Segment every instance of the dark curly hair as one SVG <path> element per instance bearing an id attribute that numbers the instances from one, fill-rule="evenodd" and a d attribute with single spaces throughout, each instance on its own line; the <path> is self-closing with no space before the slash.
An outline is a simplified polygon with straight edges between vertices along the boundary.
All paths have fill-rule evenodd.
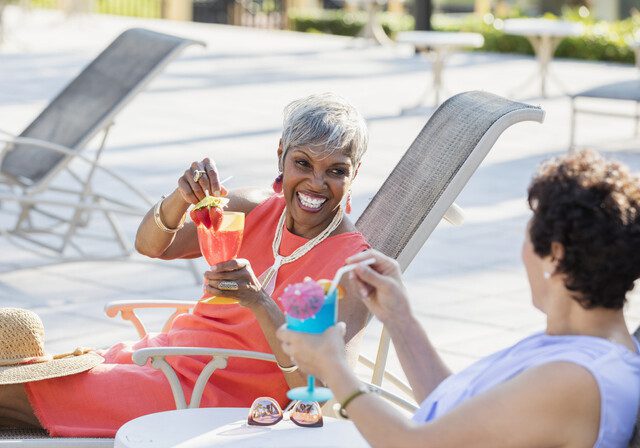
<path id="1" fill-rule="evenodd" d="M 634 282 L 640 275 L 640 184 L 638 178 L 629 173 L 628 168 L 617 162 L 606 160 L 594 151 L 583 151 L 549 160 L 540 167 L 528 188 L 528 202 L 534 214 L 529 227 L 530 237 L 535 253 L 541 257 L 550 256 L 552 242 L 561 243 L 564 248 L 564 256 L 558 261 L 557 272 L 565 274 L 565 285 L 575 300 L 587 309 L 598 307 L 621 310 L 626 300 L 626 294 L 634 287 Z"/>

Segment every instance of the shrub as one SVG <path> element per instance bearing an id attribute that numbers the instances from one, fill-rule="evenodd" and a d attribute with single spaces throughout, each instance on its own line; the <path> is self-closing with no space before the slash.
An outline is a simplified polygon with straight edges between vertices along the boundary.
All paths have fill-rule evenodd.
<path id="1" fill-rule="evenodd" d="M 351 12 L 347 12 L 343 10 L 320 10 L 316 11 L 289 11 L 289 18 L 290 30 L 306 32 L 312 31 L 347 36 L 357 36 L 366 24 L 367 18 L 366 12 L 361 11 Z M 401 31 L 407 31 L 414 28 L 414 20 L 412 16 L 402 14 L 386 13 L 380 13 L 379 19 L 381 24 L 387 35 L 392 37 L 397 33 Z"/>
<path id="2" fill-rule="evenodd" d="M 584 19 L 568 10 L 567 18 L 571 20 L 581 19 L 585 27 L 584 36 L 563 39 L 556 52 L 556 57 L 629 63 L 634 62 L 634 52 L 628 43 L 633 37 L 636 30 L 640 30 L 640 17 L 633 17 L 619 22 L 596 22 L 588 18 Z M 461 20 L 443 16 L 436 16 L 434 23 L 435 29 L 445 31 L 464 31 L 481 33 L 485 40 L 484 46 L 476 51 L 525 54 L 533 54 L 533 50 L 528 40 L 524 37 L 505 34 L 500 28 L 500 19 L 484 20 L 476 16 L 471 15 Z M 297 31 L 310 31 L 349 36 L 356 36 L 362 29 L 366 22 L 367 17 L 365 12 L 346 12 L 342 10 L 321 10 L 317 11 L 292 11 L 289 16 L 290 28 Z M 413 16 L 388 13 L 380 13 L 380 21 L 386 33 L 392 37 L 398 32 L 414 29 Z"/>

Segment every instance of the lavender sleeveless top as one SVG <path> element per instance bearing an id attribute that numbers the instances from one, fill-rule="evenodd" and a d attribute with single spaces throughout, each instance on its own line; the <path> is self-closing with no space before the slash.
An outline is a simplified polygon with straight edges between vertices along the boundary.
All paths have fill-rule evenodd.
<path id="1" fill-rule="evenodd" d="M 544 333 L 537 333 L 506 349 L 498 352 L 477 362 L 466 369 L 444 380 L 423 402 L 413 418 L 417 422 L 430 422 L 447 413 L 466 400 L 482 393 L 512 378 L 527 369 L 551 362 L 571 362 L 586 368 L 596 380 L 599 387 L 601 401 L 600 426 L 595 448 L 626 448 L 632 435 L 640 403 L 640 355 L 632 352 L 625 347 L 602 338 L 587 336 L 551 336 Z M 638 352 L 640 352 L 640 344 L 634 339 Z"/>

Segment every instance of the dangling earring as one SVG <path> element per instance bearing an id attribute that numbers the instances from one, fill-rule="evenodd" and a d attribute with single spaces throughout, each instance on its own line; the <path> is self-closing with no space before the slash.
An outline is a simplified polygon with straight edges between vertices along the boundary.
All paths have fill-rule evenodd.
<path id="1" fill-rule="evenodd" d="M 351 192 L 349 191 L 347 195 L 346 205 L 345 206 L 345 210 L 346 214 L 350 214 L 352 210 L 351 201 Z"/>
<path id="2" fill-rule="evenodd" d="M 282 193 L 282 189 L 283 175 L 281 172 L 276 178 L 273 183 L 272 186 L 274 192 L 278 194 Z"/>

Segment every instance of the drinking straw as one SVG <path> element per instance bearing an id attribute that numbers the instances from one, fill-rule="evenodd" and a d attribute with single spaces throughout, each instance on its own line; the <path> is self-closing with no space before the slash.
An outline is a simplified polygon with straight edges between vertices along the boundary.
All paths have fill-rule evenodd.
<path id="1" fill-rule="evenodd" d="M 233 178 L 233 176 L 229 176 L 218 183 L 221 185 L 222 185 L 228 181 Z M 210 194 L 208 190 L 206 188 L 205 190 L 205 196 L 210 196 Z"/>
<path id="2" fill-rule="evenodd" d="M 338 285 L 343 275 L 348 272 L 356 268 L 360 265 L 369 265 L 374 264 L 376 260 L 373 258 L 369 258 L 357 263 L 346 265 L 338 269 L 332 281 L 329 289 L 325 297 L 330 297 L 332 293 L 336 291 Z M 338 299 L 336 296 L 335 304 L 334 319 L 334 323 L 337 322 L 338 314 Z"/>

